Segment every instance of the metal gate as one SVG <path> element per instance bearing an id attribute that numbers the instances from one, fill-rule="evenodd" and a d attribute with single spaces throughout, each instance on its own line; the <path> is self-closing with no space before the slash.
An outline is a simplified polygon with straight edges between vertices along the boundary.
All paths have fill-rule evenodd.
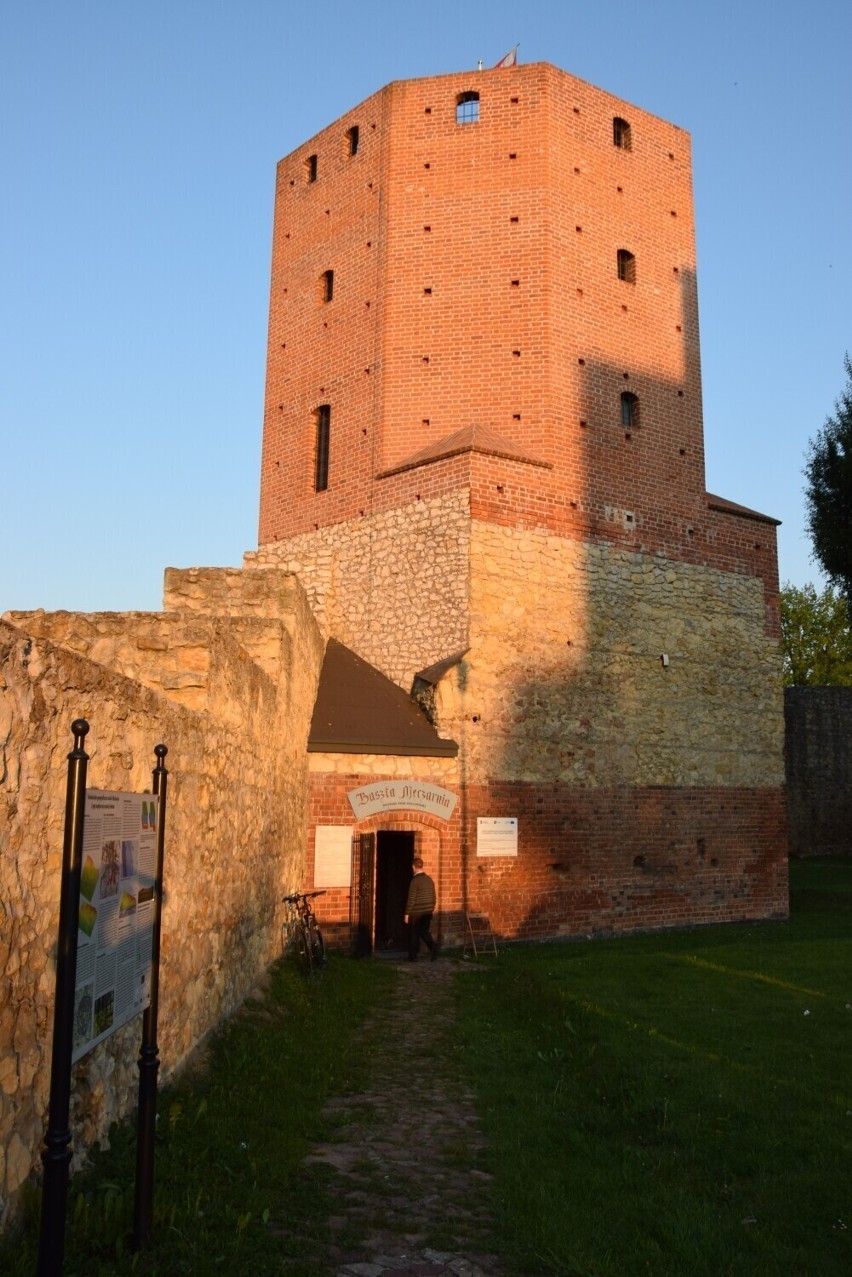
<path id="1" fill-rule="evenodd" d="M 352 863 L 350 905 L 350 930 L 353 952 L 360 957 L 371 956 L 373 949 L 373 920 L 376 838 L 375 833 L 354 834 L 352 841 Z"/>

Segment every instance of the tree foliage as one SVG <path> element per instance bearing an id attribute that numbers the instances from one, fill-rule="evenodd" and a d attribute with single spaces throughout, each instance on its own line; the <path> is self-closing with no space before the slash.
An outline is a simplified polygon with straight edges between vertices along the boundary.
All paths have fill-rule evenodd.
<path id="1" fill-rule="evenodd" d="M 805 491 L 808 527 L 815 557 L 831 583 L 839 587 L 852 607 L 852 361 L 847 353 L 844 361 L 848 382 L 835 407 L 835 414 L 828 417 L 823 427 L 810 443 L 804 472 L 807 480 Z"/>
<path id="2" fill-rule="evenodd" d="M 828 585 L 820 594 L 811 583 L 799 589 L 788 583 L 782 587 L 780 599 L 784 686 L 829 684 L 852 686 L 852 629 L 849 610 L 845 596 Z"/>

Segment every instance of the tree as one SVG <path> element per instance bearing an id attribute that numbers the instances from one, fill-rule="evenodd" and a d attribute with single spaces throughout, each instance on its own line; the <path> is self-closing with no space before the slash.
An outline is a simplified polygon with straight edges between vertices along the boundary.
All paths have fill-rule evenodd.
<path id="1" fill-rule="evenodd" d="M 815 557 L 831 583 L 840 589 L 852 609 L 852 362 L 847 352 L 844 362 L 848 382 L 835 407 L 835 415 L 828 417 L 823 427 L 809 446 L 805 468 L 807 520 Z"/>
<path id="2" fill-rule="evenodd" d="M 852 628 L 845 596 L 828 585 L 819 595 L 813 585 L 809 584 L 799 589 L 787 582 L 781 589 L 780 601 L 784 686 L 829 684 L 852 686 Z"/>

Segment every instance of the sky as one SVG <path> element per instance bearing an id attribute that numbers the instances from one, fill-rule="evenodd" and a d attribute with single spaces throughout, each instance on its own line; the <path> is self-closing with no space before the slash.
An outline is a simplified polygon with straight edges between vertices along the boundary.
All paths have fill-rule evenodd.
<path id="1" fill-rule="evenodd" d="M 406 0 L 145 0 L 3 0 L 0 11 L 0 609 L 158 610 L 165 566 L 237 566 L 256 542 L 274 181 L 276 161 L 389 81 L 492 65 L 516 43 L 522 63 L 547 61 L 692 133 L 708 490 L 778 518 L 781 580 L 822 583 L 805 531 L 802 467 L 809 439 L 820 429 L 845 384 L 844 353 L 852 350 L 852 177 L 847 128 L 852 6 L 848 0 L 691 0 L 610 0 L 606 3 Z"/>

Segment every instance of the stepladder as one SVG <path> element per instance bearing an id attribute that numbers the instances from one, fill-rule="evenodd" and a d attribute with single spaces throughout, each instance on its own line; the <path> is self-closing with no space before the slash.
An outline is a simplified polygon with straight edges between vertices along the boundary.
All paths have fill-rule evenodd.
<path id="1" fill-rule="evenodd" d="M 465 934 L 463 954 L 472 953 L 474 957 L 489 955 L 497 956 L 498 951 L 489 916 L 484 913 L 465 911 Z"/>

